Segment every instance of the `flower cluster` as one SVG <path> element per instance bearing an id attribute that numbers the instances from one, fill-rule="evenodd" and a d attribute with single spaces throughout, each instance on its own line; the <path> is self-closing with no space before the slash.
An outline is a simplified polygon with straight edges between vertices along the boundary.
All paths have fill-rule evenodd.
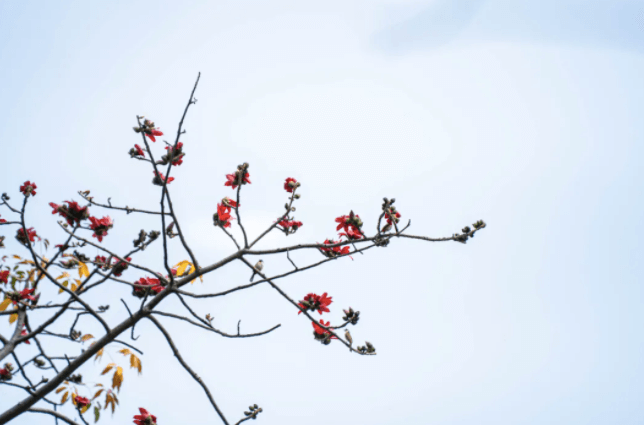
<path id="1" fill-rule="evenodd" d="M 213 216 L 213 221 L 215 226 L 220 226 L 224 228 L 227 228 L 231 226 L 231 222 L 233 219 L 230 213 L 232 207 L 226 205 L 226 203 L 217 203 L 217 212 Z M 233 201 L 228 201 L 235 204 L 235 207 L 237 204 Z M 228 198 L 224 198 L 225 201 Z M 231 205 L 230 202 L 228 205 Z"/>
<path id="2" fill-rule="evenodd" d="M 152 182 L 154 184 L 159 186 L 163 186 L 167 179 L 167 184 L 169 184 L 176 179 L 173 178 L 175 177 L 170 177 L 166 178 L 164 174 L 160 172 L 153 171 L 153 175 L 154 175 Z"/>
<path id="3" fill-rule="evenodd" d="M 343 311 L 345 315 L 341 318 L 345 321 L 349 321 L 352 325 L 356 325 L 359 319 L 359 315 L 360 313 L 359 311 L 355 311 L 350 307 L 349 306 L 349 310 L 343 310 Z"/>
<path id="4" fill-rule="evenodd" d="M 90 223 L 91 221 L 90 229 L 94 231 L 93 237 L 97 238 L 99 242 L 102 242 L 103 237 L 107 235 L 108 230 L 110 230 L 113 226 L 113 220 L 109 216 L 105 216 L 104 218 L 98 219 L 94 217 L 89 217 Z"/>
<path id="5" fill-rule="evenodd" d="M 399 223 L 401 215 L 393 204 L 395 201 L 395 197 L 390 200 L 387 198 L 383 198 L 382 210 L 383 210 L 386 221 L 387 224 L 379 231 L 385 233 L 390 231 L 393 225 Z"/>
<path id="6" fill-rule="evenodd" d="M 355 240 L 360 239 L 364 236 L 361 230 L 363 223 L 359 216 L 350 211 L 350 215 L 344 215 L 336 218 L 335 220 L 338 224 L 336 230 L 343 229 L 345 232 L 339 233 L 340 237 L 345 236 L 348 240 Z"/>
<path id="7" fill-rule="evenodd" d="M 13 367 L 11 363 L 5 363 L 4 367 L 0 369 L 0 381 L 8 381 L 12 379 L 12 375 Z"/>
<path id="8" fill-rule="evenodd" d="M 312 322 L 314 329 L 314 335 L 315 339 L 321 341 L 325 345 L 329 345 L 332 339 L 338 339 L 336 336 L 332 335 L 330 331 L 319 326 L 316 322 Z M 326 327 L 330 327 L 330 323 L 328 320 L 326 323 L 320 318 L 319 324 Z"/>
<path id="9" fill-rule="evenodd" d="M 376 350 L 374 346 L 369 342 L 365 342 L 365 346 L 359 346 L 356 348 L 359 352 L 364 354 L 366 353 L 371 354 L 375 353 Z"/>
<path id="10" fill-rule="evenodd" d="M 296 179 L 289 177 L 290 178 L 286 178 L 286 180 L 284 184 L 284 188 L 288 193 L 292 193 L 295 189 L 301 185 Z"/>
<path id="11" fill-rule="evenodd" d="M 0 271 L 0 283 L 4 283 L 7 284 L 8 282 L 9 272 L 10 274 L 9 270 L 3 270 L 5 271 Z"/>
<path id="12" fill-rule="evenodd" d="M 122 261 L 117 258 L 113 258 L 114 262 L 112 266 L 113 270 L 113 275 L 117 277 L 120 277 L 123 272 L 129 267 L 129 262 L 131 262 L 131 257 L 125 257 L 124 260 L 126 261 Z"/>
<path id="13" fill-rule="evenodd" d="M 161 136 L 164 134 L 156 128 L 154 122 L 147 119 L 145 119 L 142 126 L 138 127 L 134 127 L 134 131 L 137 133 L 144 133 L 152 142 L 156 142 L 156 136 Z"/>
<path id="14" fill-rule="evenodd" d="M 32 305 L 34 305 L 37 303 L 39 296 L 34 296 L 35 289 L 26 288 L 20 291 L 5 292 L 6 296 L 11 300 L 14 305 L 17 305 L 19 301 L 27 300 L 31 301 Z"/>
<path id="15" fill-rule="evenodd" d="M 137 144 L 135 144 L 133 148 L 130 149 L 129 153 L 132 158 L 137 157 L 141 157 L 145 158 L 145 154 L 142 148 Z"/>
<path id="16" fill-rule="evenodd" d="M 57 213 L 65 219 L 69 225 L 80 224 L 81 221 L 89 218 L 89 213 L 88 206 L 81 207 L 76 201 L 63 201 L 69 205 L 59 205 L 52 202 L 48 204 L 53 208 L 52 214 L 57 214 Z"/>
<path id="17" fill-rule="evenodd" d="M 171 161 L 173 166 L 177 166 L 183 164 L 183 158 L 186 154 L 182 151 L 183 143 L 178 141 L 176 147 L 168 146 L 167 145 L 165 149 L 167 150 L 166 154 L 162 156 L 161 160 L 156 163 L 166 165 Z"/>
<path id="18" fill-rule="evenodd" d="M 16 239 L 22 244 L 25 245 L 29 245 L 30 243 L 35 241 L 35 238 L 38 238 L 38 240 L 42 240 L 41 239 L 37 234 L 35 230 L 34 231 L 33 227 L 27 229 L 27 231 L 26 236 L 23 228 L 19 228 L 16 235 Z"/>
<path id="19" fill-rule="evenodd" d="M 134 418 L 134 423 L 137 425 L 155 425 L 157 424 L 156 419 L 157 421 L 156 416 L 150 414 L 147 410 L 143 408 L 139 408 L 140 414 L 141 415 L 135 415 Z"/>
<path id="20" fill-rule="evenodd" d="M 323 254 L 329 258 L 334 258 L 340 256 L 345 255 L 350 253 L 350 247 L 347 245 L 340 247 L 340 246 L 325 248 L 320 248 L 320 250 Z M 330 239 L 326 239 L 324 242 L 325 245 L 334 245 L 340 242 Z"/>
<path id="21" fill-rule="evenodd" d="M 37 188 L 36 184 L 29 181 L 27 181 L 21 186 L 20 187 L 20 191 L 25 195 L 23 196 L 27 197 L 31 195 L 33 196 L 37 194 L 36 193 L 35 189 L 37 189 Z"/>
<path id="22" fill-rule="evenodd" d="M 318 311 L 320 315 L 324 312 L 330 312 L 328 307 L 332 302 L 332 297 L 328 297 L 326 291 L 322 296 L 312 293 L 307 294 L 304 298 L 304 300 L 300 301 L 298 305 L 301 309 L 298 313 L 299 315 L 303 311 L 309 310 L 314 311 Z"/>
<path id="23" fill-rule="evenodd" d="M 139 298 L 142 298 L 151 291 L 157 294 L 161 292 L 164 288 L 159 279 L 156 278 L 142 277 L 134 284 L 138 286 L 133 287 L 133 295 Z"/>
<path id="24" fill-rule="evenodd" d="M 227 174 L 226 176 L 227 180 L 224 185 L 226 186 L 230 186 L 234 189 L 241 185 L 246 184 L 251 184 L 248 171 L 249 166 L 248 162 L 241 165 L 238 165 L 237 169 L 234 174 Z"/>
<path id="25" fill-rule="evenodd" d="M 277 223 L 280 227 L 281 226 L 280 230 L 285 231 L 283 232 L 287 235 L 295 233 L 303 224 L 301 221 L 297 221 L 293 220 L 284 219 Z"/>

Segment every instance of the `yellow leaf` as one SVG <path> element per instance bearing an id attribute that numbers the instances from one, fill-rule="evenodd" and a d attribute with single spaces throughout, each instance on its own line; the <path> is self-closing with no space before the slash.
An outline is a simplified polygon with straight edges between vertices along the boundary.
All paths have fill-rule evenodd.
<path id="1" fill-rule="evenodd" d="M 18 314 L 17 313 L 13 313 L 15 314 L 10 315 L 9 322 L 11 324 L 15 322 L 18 318 Z"/>
<path id="2" fill-rule="evenodd" d="M 63 391 L 64 391 L 66 387 L 64 386 L 62 387 L 61 387 L 56 390 L 56 394 L 58 394 Z"/>
<path id="3" fill-rule="evenodd" d="M 116 403 L 118 405 L 120 404 L 118 399 L 116 395 L 116 394 L 113 393 L 112 396 L 113 399 Z"/>
<path id="4" fill-rule="evenodd" d="M 173 267 L 177 269 L 177 277 L 181 277 L 182 276 L 187 273 L 186 272 L 189 265 L 192 269 L 192 263 L 186 260 L 184 260 Z"/>
<path id="5" fill-rule="evenodd" d="M 93 398 L 94 399 L 95 399 L 100 396 L 100 394 L 105 390 L 103 389 L 99 389 L 95 394 Z"/>
<path id="6" fill-rule="evenodd" d="M 0 311 L 5 311 L 10 304 L 12 303 L 11 299 L 7 298 L 1 303 L 0 304 Z"/>
<path id="7" fill-rule="evenodd" d="M 75 283 L 72 283 L 71 286 L 71 290 L 72 292 L 76 292 L 76 291 L 78 287 Z"/>
<path id="8" fill-rule="evenodd" d="M 101 348 L 97 353 L 95 357 L 95 361 L 100 359 L 100 357 L 101 359 L 104 352 L 104 348 Z"/>
<path id="9" fill-rule="evenodd" d="M 34 278 L 36 269 L 31 269 L 28 274 L 28 281 L 30 282 L 34 282 Z"/>
<path id="10" fill-rule="evenodd" d="M 65 272 L 64 271 L 61 275 L 56 278 L 56 280 L 58 280 L 62 278 L 69 277 L 70 277 L 69 273 Z"/>
<path id="11" fill-rule="evenodd" d="M 101 374 L 102 375 L 104 375 L 108 373 L 116 364 L 115 363 L 112 363 L 108 364 L 106 368 L 105 368 Z"/>
<path id="12" fill-rule="evenodd" d="M 78 271 L 79 273 L 79 277 L 83 278 L 85 276 L 89 277 L 88 276 L 90 275 L 89 270 L 86 264 L 80 261 L 79 262 L 79 267 Z"/>
<path id="13" fill-rule="evenodd" d="M 69 394 L 69 392 L 65 392 L 63 395 L 61 400 L 61 404 L 63 404 L 67 401 Z"/>
<path id="14" fill-rule="evenodd" d="M 67 287 L 68 285 L 68 281 L 66 281 L 62 283 L 62 286 Z M 59 294 L 64 292 L 64 289 L 60 288 L 58 294 L 59 292 Z"/>
<path id="15" fill-rule="evenodd" d="M 126 356 L 131 354 L 130 350 L 126 348 L 123 349 L 118 351 L 120 353 Z"/>
<path id="16" fill-rule="evenodd" d="M 84 342 L 89 340 L 90 339 L 94 338 L 93 335 L 89 334 L 86 334 L 81 337 L 81 341 L 83 341 Z"/>
<path id="17" fill-rule="evenodd" d="M 120 388 L 123 381 L 123 371 L 122 367 L 118 366 L 113 376 L 112 383 L 112 388 L 117 390 L 120 391 Z"/>
<path id="18" fill-rule="evenodd" d="M 21 259 L 21 257 L 17 255 L 13 255 L 11 256 L 15 259 Z"/>
<path id="19" fill-rule="evenodd" d="M 81 409 L 81 413 L 84 413 L 89 409 L 90 405 L 86 405 Z"/>
<path id="20" fill-rule="evenodd" d="M 77 394 L 73 393 L 71 395 L 71 400 L 74 406 L 76 406 L 77 405 L 76 400 L 76 395 Z"/>
<path id="21" fill-rule="evenodd" d="M 140 360 L 136 355 L 132 354 L 130 357 L 130 366 L 131 368 L 135 368 L 137 369 L 139 374 L 143 373 L 142 372 L 142 364 Z"/>

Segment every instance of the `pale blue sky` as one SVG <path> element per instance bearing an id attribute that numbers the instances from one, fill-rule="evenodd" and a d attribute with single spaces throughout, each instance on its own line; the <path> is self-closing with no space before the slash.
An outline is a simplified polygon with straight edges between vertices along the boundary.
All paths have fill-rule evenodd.
<path id="1" fill-rule="evenodd" d="M 355 341 L 372 341 L 380 353 L 374 358 L 355 357 L 336 343 L 326 347 L 312 340 L 312 326 L 267 286 L 197 305 L 198 312 L 215 316 L 215 326 L 232 331 L 241 318 L 243 331 L 259 331 L 281 322 L 282 328 L 261 340 L 227 340 L 164 320 L 230 420 L 235 422 L 251 402 L 263 406 L 262 424 L 496 424 L 641 424 L 644 365 L 642 286 L 637 267 L 644 254 L 636 232 L 642 220 L 642 117 L 644 93 L 644 5 L 635 1 L 509 1 L 505 0 L 273 2 L 156 1 L 60 2 L 6 0 L 0 4 L 0 138 L 5 154 L 0 190 L 19 200 L 18 187 L 29 178 L 40 186 L 28 213 L 29 224 L 52 241 L 61 237 L 47 203 L 79 198 L 75 191 L 90 189 L 97 198 L 151 209 L 158 205 L 159 191 L 146 164 L 128 159 L 127 150 L 141 139 L 132 131 L 137 113 L 151 117 L 166 133 L 173 133 L 198 71 L 203 76 L 182 138 L 188 153 L 170 188 L 187 235 L 202 263 L 212 263 L 235 248 L 210 221 L 218 200 L 232 192 L 222 184 L 238 163 L 249 162 L 252 185 L 243 188 L 243 221 L 255 235 L 276 218 L 286 198 L 281 183 L 290 175 L 304 183 L 296 215 L 305 225 L 295 236 L 271 235 L 262 247 L 323 240 L 335 234 L 333 218 L 354 209 L 373 230 L 383 196 L 395 197 L 404 220 L 412 219 L 411 234 L 446 236 L 481 218 L 490 226 L 467 245 L 394 241 L 390 247 L 336 262 L 280 283 L 297 300 L 309 292 L 330 292 L 335 301 L 326 320 L 340 321 L 342 307 L 354 306 L 364 316 L 352 332 Z M 219 423 L 198 386 L 182 371 L 153 326 L 139 325 L 144 373 L 139 377 L 127 370 L 119 407 L 111 423 L 129 423 L 140 405 L 156 414 L 161 424 Z M 127 249 L 139 228 L 160 227 L 150 218 L 111 214 L 116 225 L 103 244 L 117 250 Z M 237 263 L 193 286 L 195 291 L 213 291 L 235 286 L 249 279 L 244 266 Z M 110 287 L 90 300 L 97 305 L 114 296 L 107 319 L 115 321 L 127 314 L 117 298 L 135 302 L 123 287 Z M 265 258 L 267 273 L 289 269 L 286 258 Z M 26 414 L 11 424 L 51 424 L 50 418 Z M 2 387 L 0 411 L 23 397 Z M 158 246 L 139 257 L 152 267 L 160 267 Z M 298 253 L 293 260 L 302 264 L 319 259 L 319 253 Z M 89 364 L 80 371 L 90 381 L 102 366 Z M 5 226 L 8 254 L 20 250 Z M 87 319 L 80 329 L 98 335 L 101 330 Z M 175 240 L 171 258 L 185 259 Z"/>

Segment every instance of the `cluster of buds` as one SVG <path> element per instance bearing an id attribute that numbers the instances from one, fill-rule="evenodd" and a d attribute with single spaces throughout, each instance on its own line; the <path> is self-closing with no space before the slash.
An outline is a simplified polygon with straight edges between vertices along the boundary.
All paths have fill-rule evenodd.
<path id="1" fill-rule="evenodd" d="M 333 302 L 332 297 L 328 297 L 326 292 L 320 296 L 316 294 L 312 293 L 307 294 L 304 298 L 304 300 L 300 301 L 298 305 L 301 309 L 298 314 L 308 310 L 313 311 L 318 311 L 320 315 L 324 312 L 330 312 L 328 306 Z"/>
<path id="2" fill-rule="evenodd" d="M 319 248 L 323 255 L 329 258 L 334 258 L 340 256 L 345 255 L 350 253 L 350 247 L 347 245 L 341 247 L 339 246 L 328 248 Z M 333 245 L 339 242 L 327 238 L 324 242 L 325 245 Z"/>
<path id="3" fill-rule="evenodd" d="M 0 236 L 0 248 L 5 248 L 4 242 L 5 238 L 5 236 Z"/>
<path id="4" fill-rule="evenodd" d="M 23 228 L 19 228 L 16 235 L 16 240 L 22 244 L 26 246 L 30 245 L 30 242 L 35 242 L 35 238 L 38 238 L 38 240 L 42 240 L 41 239 L 37 234 L 35 230 L 31 227 L 32 228 L 28 228 L 26 234 L 23 230 Z"/>
<path id="5" fill-rule="evenodd" d="M 465 226 L 462 230 L 462 234 L 454 234 L 453 236 L 454 240 L 458 242 L 465 243 L 470 238 L 474 237 L 475 232 L 486 227 L 486 223 L 481 220 L 476 221 L 478 222 L 473 223 L 473 231 L 469 226 Z"/>
<path id="6" fill-rule="evenodd" d="M 319 326 L 316 322 L 311 322 L 314 328 L 314 332 L 313 334 L 315 339 L 319 341 L 325 345 L 329 345 L 332 339 L 339 339 L 330 332 L 330 331 Z M 330 327 L 330 323 L 328 320 L 326 323 L 320 318 L 319 324 L 326 327 Z"/>
<path id="7" fill-rule="evenodd" d="M 76 201 L 63 201 L 69 205 L 59 205 L 52 202 L 48 204 L 53 208 L 52 214 L 58 214 L 64 218 L 71 227 L 75 224 L 80 224 L 81 221 L 89 218 L 89 213 L 88 206 L 81 207 Z"/>
<path id="8" fill-rule="evenodd" d="M 37 188 L 36 184 L 29 181 L 26 181 L 21 187 L 20 185 L 20 190 L 24 195 L 25 197 L 34 196 L 36 195 L 35 189 L 37 189 Z M 5 198 L 9 199 L 8 197 Z"/>
<path id="9" fill-rule="evenodd" d="M 130 149 L 129 154 L 132 158 L 137 157 L 145 157 L 145 154 L 142 148 L 137 144 L 135 144 L 133 148 Z"/>
<path id="10" fill-rule="evenodd" d="M 74 250 L 72 255 L 76 260 L 86 263 L 90 261 L 89 257 L 86 256 L 86 255 L 75 250 Z M 65 254 L 63 254 L 63 256 L 68 256 Z"/>
<path id="11" fill-rule="evenodd" d="M 0 369 L 0 381 L 10 381 L 12 378 L 12 372 L 14 368 L 13 367 L 11 363 L 5 363 L 3 368 Z"/>
<path id="12" fill-rule="evenodd" d="M 369 342 L 365 342 L 365 346 L 359 346 L 357 347 L 357 351 L 364 354 L 365 353 L 371 354 L 375 353 L 376 350 L 374 346 Z"/>
<path id="13" fill-rule="evenodd" d="M 153 292 L 156 294 L 160 293 L 164 288 L 159 279 L 146 277 L 142 277 L 134 284 L 137 285 L 133 289 L 132 295 L 136 296 L 138 298 L 142 298 L 151 292 Z"/>
<path id="14" fill-rule="evenodd" d="M 163 155 L 160 161 L 157 161 L 157 165 L 158 164 L 166 165 L 171 162 L 173 166 L 178 166 L 182 164 L 185 154 L 182 150 L 183 144 L 182 142 L 178 142 L 175 148 L 171 145 L 165 147 L 167 151 L 165 155 Z"/>
<path id="15" fill-rule="evenodd" d="M 129 267 L 129 262 L 131 262 L 131 257 L 126 257 L 125 256 L 124 261 L 120 260 L 114 257 L 112 258 L 114 262 L 111 266 L 113 269 L 113 275 L 117 277 L 120 277 L 123 272 Z"/>
<path id="16" fill-rule="evenodd" d="M 380 230 L 381 233 L 385 233 L 391 230 L 392 226 L 396 225 L 400 220 L 401 215 L 393 204 L 395 201 L 395 197 L 390 200 L 387 198 L 383 198 L 382 210 L 383 210 L 387 224 Z"/>
<path id="17" fill-rule="evenodd" d="M 89 217 L 90 223 L 91 221 L 90 229 L 94 231 L 92 236 L 98 239 L 99 242 L 102 242 L 103 237 L 107 235 L 107 233 L 113 226 L 113 221 L 110 216 L 105 216 L 104 218 L 98 219 L 94 217 Z"/>
<path id="18" fill-rule="evenodd" d="M 135 248 L 141 246 L 141 250 L 144 250 L 146 246 L 157 238 L 161 233 L 157 231 L 152 231 L 149 233 L 142 229 L 139 233 L 138 238 L 132 241 Z M 176 236 L 176 234 L 172 234 L 172 229 L 174 225 L 173 221 L 166 230 L 166 234 L 167 234 L 171 237 Z M 148 240 L 146 244 L 146 236 Z"/>
<path id="19" fill-rule="evenodd" d="M 352 325 L 356 325 L 359 319 L 360 312 L 359 311 L 355 311 L 350 307 L 349 306 L 349 310 L 343 310 L 344 314 L 345 315 L 341 318 L 345 321 L 349 321 Z"/>
<path id="20" fill-rule="evenodd" d="M 301 185 L 302 184 L 295 179 L 290 177 L 285 179 L 284 188 L 288 193 L 293 193 L 297 188 L 301 186 Z M 300 198 L 299 197 L 299 196 L 295 198 L 296 199 Z"/>
<path id="21" fill-rule="evenodd" d="M 173 238 L 179 235 L 178 233 L 174 233 L 173 228 L 174 230 L 175 223 L 173 220 L 166 228 L 165 233 L 169 238 Z"/>
<path id="22" fill-rule="evenodd" d="M 361 228 L 363 223 L 358 214 L 357 215 L 351 210 L 349 215 L 344 215 L 335 219 L 338 224 L 336 230 L 343 229 L 345 232 L 339 233 L 340 237 L 345 236 L 349 240 L 357 240 L 362 238 L 363 234 Z"/>
<path id="23" fill-rule="evenodd" d="M 71 375 L 67 380 L 73 383 L 80 384 L 82 384 L 82 375 L 80 374 L 74 374 L 76 375 Z"/>
<path id="24" fill-rule="evenodd" d="M 44 367 L 46 363 L 45 362 L 44 360 L 37 358 L 38 359 L 34 359 L 34 363 L 37 367 L 42 368 Z"/>
<path id="25" fill-rule="evenodd" d="M 227 180 L 224 185 L 227 186 L 231 186 L 233 190 L 238 186 L 252 183 L 249 179 L 249 175 L 248 171 L 249 165 L 248 163 L 243 163 L 245 164 L 238 165 L 237 169 L 234 174 L 227 174 L 226 176 Z"/>
<path id="26" fill-rule="evenodd" d="M 263 411 L 263 409 L 256 404 L 252 405 L 254 406 L 249 406 L 249 411 L 244 411 L 245 416 L 250 417 L 253 419 L 256 419 L 257 415 Z"/>
<path id="27" fill-rule="evenodd" d="M 164 134 L 155 127 L 155 123 L 148 119 L 145 119 L 143 123 L 140 127 L 135 127 L 133 128 L 136 133 L 144 133 L 151 141 L 156 142 L 156 136 L 161 136 Z M 144 117 L 139 117 L 142 118 Z"/>

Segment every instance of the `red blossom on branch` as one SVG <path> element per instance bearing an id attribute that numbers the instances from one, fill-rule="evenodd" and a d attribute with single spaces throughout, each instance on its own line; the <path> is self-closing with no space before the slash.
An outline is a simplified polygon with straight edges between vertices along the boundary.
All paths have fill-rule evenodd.
<path id="1" fill-rule="evenodd" d="M 145 119 L 143 125 L 140 127 L 134 127 L 134 131 L 138 133 L 143 132 L 151 141 L 156 142 L 156 136 L 161 136 L 164 134 L 156 128 L 154 122 L 148 119 Z"/>
<path id="2" fill-rule="evenodd" d="M 359 216 L 354 214 L 352 210 L 349 215 L 343 215 L 335 219 L 335 222 L 338 223 L 336 230 L 344 229 L 344 233 L 340 233 L 340 236 L 344 236 L 352 240 L 361 239 L 363 236 L 361 229 L 363 223 Z"/>
<path id="3" fill-rule="evenodd" d="M 123 259 L 126 261 L 122 261 L 117 258 L 114 258 L 114 264 L 112 265 L 113 269 L 113 275 L 117 277 L 120 277 L 123 272 L 129 267 L 129 261 L 130 263 L 132 259 L 131 257 L 127 257 Z"/>
<path id="4" fill-rule="evenodd" d="M 68 224 L 73 226 L 75 222 L 77 224 L 89 217 L 89 213 L 88 206 L 81 207 L 76 201 L 63 201 L 69 205 L 59 205 L 52 202 L 48 204 L 53 208 L 52 215 L 57 213 L 64 218 L 65 218 Z"/>
<path id="5" fill-rule="evenodd" d="M 142 148 L 137 144 L 135 144 L 133 148 L 129 151 L 129 153 L 131 157 L 145 157 L 145 154 Z"/>
<path id="6" fill-rule="evenodd" d="M 156 170 L 154 173 L 153 171 L 154 177 L 152 183 L 159 186 L 163 186 L 163 185 L 166 180 L 166 178 L 163 173 L 158 172 L 157 174 Z M 169 184 L 176 179 L 173 178 L 175 177 L 170 177 L 168 178 L 167 179 L 167 184 Z"/>
<path id="7" fill-rule="evenodd" d="M 11 364 L 12 363 L 5 363 L 4 368 L 0 368 L 0 381 L 8 381 L 12 379 L 12 372 L 13 368 Z"/>
<path id="8" fill-rule="evenodd" d="M 172 148 L 172 146 L 166 146 L 166 150 L 168 151 L 161 159 L 158 163 L 166 165 L 171 161 L 173 166 L 180 166 L 183 162 L 182 158 L 186 155 L 182 150 L 183 144 L 182 142 L 178 142 L 176 147 Z"/>
<path id="9" fill-rule="evenodd" d="M 8 220 L 2 219 L 0 217 L 0 223 L 6 223 L 7 221 Z"/>
<path id="10" fill-rule="evenodd" d="M 150 290 L 158 294 L 160 292 L 164 289 L 164 287 L 158 278 L 143 277 L 135 282 L 136 287 L 133 288 L 133 295 L 139 298 L 143 298 L 149 290 Z"/>
<path id="11" fill-rule="evenodd" d="M 83 408 L 90 405 L 91 402 L 90 401 L 88 398 L 77 395 L 73 400 L 74 400 L 75 405 L 82 409 Z"/>
<path id="12" fill-rule="evenodd" d="M 94 234 L 92 236 L 98 239 L 99 242 L 102 242 L 103 237 L 107 235 L 108 230 L 110 230 L 113 226 L 113 220 L 109 216 L 105 216 L 104 218 L 98 219 L 94 217 L 89 217 L 90 223 L 91 221 L 90 229 L 94 230 Z"/>
<path id="13" fill-rule="evenodd" d="M 135 415 L 134 418 L 134 423 L 137 425 L 156 425 L 157 421 L 156 416 L 150 414 L 147 410 L 143 408 L 139 408 L 139 410 L 141 414 L 139 415 Z"/>
<path id="14" fill-rule="evenodd" d="M 20 185 L 20 190 L 25 196 L 36 195 L 35 189 L 37 189 L 37 188 L 36 184 L 29 181 L 26 181 L 21 187 Z"/>
<path id="15" fill-rule="evenodd" d="M 226 228 L 230 227 L 233 219 L 230 213 L 231 207 L 227 206 L 223 204 L 217 204 L 217 212 L 213 216 L 214 226 L 220 226 Z"/>
<path id="16" fill-rule="evenodd" d="M 27 234 L 25 237 L 25 233 L 23 229 L 24 228 L 19 228 L 16 235 L 16 239 L 21 243 L 24 245 L 28 245 L 30 242 L 34 242 L 37 237 L 40 241 L 41 239 L 37 234 L 33 227 L 27 229 Z"/>
<path id="17" fill-rule="evenodd" d="M 3 270 L 5 271 L 0 271 L 0 283 L 4 283 L 7 284 L 8 282 L 9 272 L 10 274 L 9 270 Z"/>
<path id="18" fill-rule="evenodd" d="M 301 302 L 297 305 L 302 309 L 297 314 L 301 314 L 303 309 L 304 310 L 318 311 L 320 315 L 324 312 L 330 312 L 328 307 L 332 302 L 332 297 L 328 297 L 326 291 L 322 296 L 312 293 L 307 294 Z"/>
<path id="19" fill-rule="evenodd" d="M 251 181 L 249 179 L 249 173 L 247 172 L 248 166 L 248 162 L 238 166 L 236 171 L 232 174 L 227 174 L 226 176 L 227 180 L 224 185 L 227 186 L 231 186 L 234 190 L 240 185 L 247 184 L 251 184 Z"/>
<path id="20" fill-rule="evenodd" d="M 341 246 L 325 248 L 320 248 L 324 255 L 330 258 L 333 258 L 339 256 L 345 255 L 350 253 L 350 247 L 347 245 L 339 247 Z M 324 242 L 325 245 L 333 245 L 339 243 L 331 239 L 326 239 Z"/>
<path id="21" fill-rule="evenodd" d="M 314 336 L 316 340 L 320 340 L 323 344 L 328 345 L 332 339 L 338 339 L 336 336 L 332 335 L 330 331 L 325 329 L 320 326 L 315 322 L 311 322 L 314 328 Z M 326 327 L 330 327 L 330 323 L 328 320 L 326 323 L 320 318 L 319 324 Z"/>
<path id="22" fill-rule="evenodd" d="M 238 206 L 237 202 L 227 197 L 224 197 L 222 200 L 222 204 L 228 207 L 236 208 Z"/>
<path id="23" fill-rule="evenodd" d="M 28 334 L 27 330 L 23 328 L 21 332 L 21 336 L 28 335 Z M 29 340 L 25 340 L 24 343 L 30 345 L 30 344 Z"/>
<path id="24" fill-rule="evenodd" d="M 278 225 L 282 227 L 282 229 L 287 235 L 290 234 L 294 233 L 304 224 L 300 221 L 290 220 L 284 219 L 279 222 Z"/>
<path id="25" fill-rule="evenodd" d="M 300 182 L 299 184 L 296 179 L 289 177 L 285 181 L 284 185 L 284 189 L 289 193 L 293 193 L 294 189 L 300 186 Z"/>

